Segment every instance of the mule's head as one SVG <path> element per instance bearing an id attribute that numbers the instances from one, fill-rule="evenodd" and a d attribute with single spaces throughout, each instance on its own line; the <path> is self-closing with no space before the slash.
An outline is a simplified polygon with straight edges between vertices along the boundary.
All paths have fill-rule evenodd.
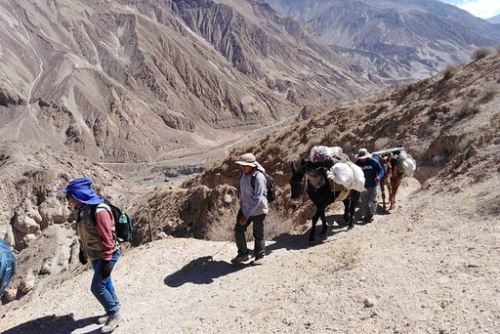
<path id="1" fill-rule="evenodd" d="M 291 168 L 292 174 L 291 178 L 289 182 L 291 189 L 291 199 L 297 199 L 303 194 L 305 185 L 305 163 L 303 160 L 298 164 L 292 161 Z"/>

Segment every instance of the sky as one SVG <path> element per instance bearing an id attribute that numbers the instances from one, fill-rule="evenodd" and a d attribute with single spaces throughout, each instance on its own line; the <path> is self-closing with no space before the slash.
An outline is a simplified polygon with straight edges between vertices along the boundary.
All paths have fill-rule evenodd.
<path id="1" fill-rule="evenodd" d="M 440 0 L 446 3 L 452 4 L 466 11 L 477 17 L 485 19 L 496 16 L 500 14 L 500 0 Z"/>

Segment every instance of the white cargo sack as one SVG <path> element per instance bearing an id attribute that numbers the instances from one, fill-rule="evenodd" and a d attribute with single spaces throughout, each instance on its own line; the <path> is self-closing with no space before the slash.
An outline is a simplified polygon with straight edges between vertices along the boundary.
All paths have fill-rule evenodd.
<path id="1" fill-rule="evenodd" d="M 416 161 L 408 154 L 404 151 L 402 151 L 399 157 L 401 162 L 401 166 L 403 167 L 404 173 L 405 176 L 412 177 L 416 169 Z"/>
<path id="2" fill-rule="evenodd" d="M 353 173 L 353 180 L 351 184 L 351 189 L 361 192 L 365 191 L 365 177 L 362 168 L 355 164 L 351 162 L 346 163 L 348 164 L 351 169 Z"/>
<path id="3" fill-rule="evenodd" d="M 338 163 L 336 164 L 330 168 L 330 170 L 328 174 L 328 178 L 332 179 L 334 182 L 343 186 L 348 189 L 351 189 L 351 184 L 353 183 L 354 179 L 353 171 L 350 166 L 346 163 Z"/>
<path id="4" fill-rule="evenodd" d="M 337 155 L 342 154 L 342 148 L 338 146 L 326 147 L 328 146 L 315 146 L 311 149 L 310 153 L 309 160 L 313 162 L 319 162 Z"/>

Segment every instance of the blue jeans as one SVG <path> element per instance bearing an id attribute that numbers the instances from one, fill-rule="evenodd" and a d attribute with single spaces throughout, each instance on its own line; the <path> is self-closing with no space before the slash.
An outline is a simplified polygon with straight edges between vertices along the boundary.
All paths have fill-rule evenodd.
<path id="1" fill-rule="evenodd" d="M 94 274 L 91 286 L 91 290 L 94 295 L 104 308 L 107 314 L 111 315 L 117 313 L 119 310 L 119 302 L 115 293 L 114 287 L 112 281 L 111 275 L 105 279 L 101 277 L 101 272 L 103 263 L 103 259 L 92 260 L 92 265 L 94 269 Z M 121 254 L 119 249 L 113 253 L 112 258 L 110 261 L 111 270 L 113 268 Z"/>

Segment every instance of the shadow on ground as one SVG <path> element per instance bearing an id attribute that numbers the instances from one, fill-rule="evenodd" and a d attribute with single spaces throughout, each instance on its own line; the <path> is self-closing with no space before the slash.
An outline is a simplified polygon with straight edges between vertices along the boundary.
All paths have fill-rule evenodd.
<path id="1" fill-rule="evenodd" d="M 193 260 L 175 273 L 167 276 L 164 280 L 165 284 L 170 287 L 179 287 L 186 283 L 203 284 L 211 284 L 216 278 L 241 270 L 247 266 L 236 266 L 224 261 L 220 261 L 214 260 L 212 256 L 205 256 Z"/>
<path id="2" fill-rule="evenodd" d="M 302 234 L 290 234 L 288 233 L 282 234 L 274 238 L 275 243 L 268 246 L 266 246 L 266 254 L 270 254 L 274 251 L 279 249 L 294 250 L 298 250 L 313 247 L 322 243 L 329 237 L 341 233 L 347 232 L 346 228 L 347 224 L 343 220 L 343 215 L 333 215 L 325 217 L 329 228 L 326 235 L 321 235 L 322 225 L 320 221 L 316 226 L 316 238 L 314 242 L 309 241 L 309 236 L 311 232 L 311 228 Z"/>
<path id="3" fill-rule="evenodd" d="M 58 316 L 54 315 L 42 317 L 16 326 L 2 332 L 2 334 L 69 334 L 79 329 L 78 333 L 84 333 L 89 334 L 100 333 L 100 328 L 90 330 L 85 332 L 84 328 L 92 324 L 96 324 L 98 316 L 75 320 L 73 314 L 66 314 L 68 315 Z"/>

